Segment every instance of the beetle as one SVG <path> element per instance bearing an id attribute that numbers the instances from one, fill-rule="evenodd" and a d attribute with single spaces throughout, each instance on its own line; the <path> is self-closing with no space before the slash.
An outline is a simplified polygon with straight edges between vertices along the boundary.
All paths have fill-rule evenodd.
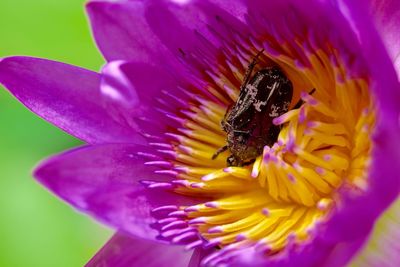
<path id="1" fill-rule="evenodd" d="M 238 99 L 233 105 L 228 108 L 224 117 L 221 122 L 222 130 L 226 132 L 227 136 L 226 140 L 227 144 L 223 147 L 217 150 L 212 157 L 213 160 L 221 153 L 229 149 L 231 154 L 227 159 L 227 166 L 243 166 L 251 163 L 263 152 L 264 146 L 272 146 L 277 140 L 281 127 L 272 123 L 273 119 L 287 112 L 293 96 L 293 87 L 291 82 L 285 75 L 280 68 L 275 66 L 262 68 L 252 75 L 258 59 L 264 50 L 261 50 L 253 59 L 248 68 L 245 74 L 244 80 L 240 88 Z"/>

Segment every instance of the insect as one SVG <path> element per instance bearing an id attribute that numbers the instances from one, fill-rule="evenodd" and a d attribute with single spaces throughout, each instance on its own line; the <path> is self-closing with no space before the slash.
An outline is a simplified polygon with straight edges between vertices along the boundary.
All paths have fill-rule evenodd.
<path id="1" fill-rule="evenodd" d="M 271 120 L 287 112 L 292 99 L 293 91 L 292 83 L 278 67 L 268 67 L 258 70 L 252 77 L 252 73 L 259 57 L 263 51 L 262 49 L 254 58 L 247 69 L 244 80 L 240 88 L 240 92 L 237 101 L 232 106 L 228 108 L 224 117 L 221 122 L 221 127 L 227 134 L 227 144 L 221 148 L 213 155 L 212 159 L 215 159 L 221 152 L 228 150 L 232 153 L 227 159 L 227 166 L 243 166 L 251 163 L 261 154 L 265 146 L 272 146 L 277 140 L 281 127 L 273 124 Z"/>

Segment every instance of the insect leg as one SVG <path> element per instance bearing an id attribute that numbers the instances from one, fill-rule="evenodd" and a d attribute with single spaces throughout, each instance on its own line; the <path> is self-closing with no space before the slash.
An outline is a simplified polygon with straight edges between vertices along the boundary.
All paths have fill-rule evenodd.
<path id="1" fill-rule="evenodd" d="M 237 134 L 250 134 L 250 132 L 248 129 L 247 131 L 237 130 L 236 129 L 232 131 Z"/>
<path id="2" fill-rule="evenodd" d="M 241 166 L 241 161 L 237 159 L 234 155 L 230 155 L 227 159 L 227 166 Z"/>
<path id="3" fill-rule="evenodd" d="M 250 79 L 252 71 L 253 71 L 255 66 L 258 62 L 257 61 L 259 57 L 262 53 L 265 50 L 263 49 L 259 51 L 253 59 L 251 63 L 249 65 L 247 70 L 246 71 L 243 83 L 241 87 L 241 89 L 246 87 L 246 86 Z"/>
<path id="4" fill-rule="evenodd" d="M 246 166 L 251 164 L 255 162 L 255 159 L 252 159 L 252 160 L 245 162 L 243 162 L 241 166 Z"/>
<path id="5" fill-rule="evenodd" d="M 293 108 L 293 109 L 297 109 L 300 108 L 303 103 L 304 102 L 300 99 Z M 316 90 L 314 87 L 309 93 L 309 95 L 312 95 Z"/>
<path id="6" fill-rule="evenodd" d="M 221 153 L 227 150 L 228 148 L 228 146 L 226 145 L 220 148 L 213 154 L 212 158 L 213 160 Z"/>

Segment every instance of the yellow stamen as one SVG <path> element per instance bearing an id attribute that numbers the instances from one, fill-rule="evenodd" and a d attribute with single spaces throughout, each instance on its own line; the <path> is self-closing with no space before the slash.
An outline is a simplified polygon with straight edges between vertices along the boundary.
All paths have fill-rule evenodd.
<path id="1" fill-rule="evenodd" d="M 293 99 L 288 112 L 273 120 L 273 124 L 282 126 L 276 143 L 270 147 L 266 146 L 262 154 L 249 166 L 227 166 L 226 159 L 231 154 L 229 150 L 220 154 L 215 159 L 211 158 L 217 150 L 227 144 L 226 134 L 221 128 L 220 124 L 230 104 L 237 99 L 239 89 L 233 84 L 241 84 L 248 58 L 254 51 L 239 47 L 240 53 L 224 65 L 221 75 L 206 72 L 212 84 L 208 90 L 221 102 L 217 103 L 195 96 L 188 109 L 179 111 L 185 116 L 182 128 L 166 135 L 173 139 L 171 143 L 174 167 L 177 171 L 177 181 L 183 185 L 174 189 L 177 193 L 210 199 L 201 204 L 190 207 L 180 207 L 186 211 L 188 223 L 197 229 L 203 238 L 220 247 L 235 244 L 264 244 L 273 254 L 282 250 L 291 242 L 302 242 L 310 238 L 310 230 L 329 216 L 330 212 L 335 206 L 336 190 L 343 184 L 364 188 L 367 184 L 367 177 L 371 148 L 371 133 L 374 127 L 375 115 L 372 101 L 368 89 L 368 80 L 361 78 L 347 78 L 344 65 L 333 46 L 327 51 L 317 48 L 312 54 L 309 50 L 306 55 L 310 65 L 299 70 L 294 59 L 296 52 L 286 44 L 281 48 L 288 53 L 275 56 L 266 54 L 261 56 L 259 66 L 273 61 L 280 66 L 295 86 Z M 292 109 L 300 98 L 303 102 L 300 108 Z"/>

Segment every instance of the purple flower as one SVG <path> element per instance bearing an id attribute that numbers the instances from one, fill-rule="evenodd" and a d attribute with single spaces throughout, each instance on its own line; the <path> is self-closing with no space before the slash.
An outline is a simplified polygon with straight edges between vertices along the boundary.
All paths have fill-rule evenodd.
<path id="1" fill-rule="evenodd" d="M 95 38 L 107 62 L 100 74 L 52 61 L 26 57 L 7 57 L 0 62 L 0 82 L 25 105 L 35 113 L 69 133 L 89 144 L 53 157 L 41 163 L 35 172 L 35 177 L 53 192 L 76 208 L 115 228 L 118 232 L 90 262 L 88 266 L 284 266 L 341 266 L 349 262 L 368 239 L 374 222 L 397 196 L 399 191 L 400 153 L 399 111 L 400 93 L 396 69 L 400 73 L 398 56 L 400 7 L 397 1 L 370 1 L 368 6 L 361 1 L 231 1 L 92 1 L 87 6 Z M 236 100 L 248 65 L 259 52 L 255 72 L 275 65 L 293 83 L 294 95 L 288 111 L 272 120 L 281 130 L 274 145 L 264 147 L 264 151 L 252 163 L 241 166 L 227 166 L 226 159 L 233 151 L 226 151 L 212 159 L 217 150 L 227 144 L 227 137 L 220 124 L 227 110 Z M 371 266 L 394 263 L 398 256 L 395 252 L 381 262 L 378 254 L 366 257 Z M 377 241 L 384 251 L 395 251 L 395 246 Z M 268 118 L 280 110 L 276 107 Z M 264 127 L 263 121 L 256 126 Z"/>

